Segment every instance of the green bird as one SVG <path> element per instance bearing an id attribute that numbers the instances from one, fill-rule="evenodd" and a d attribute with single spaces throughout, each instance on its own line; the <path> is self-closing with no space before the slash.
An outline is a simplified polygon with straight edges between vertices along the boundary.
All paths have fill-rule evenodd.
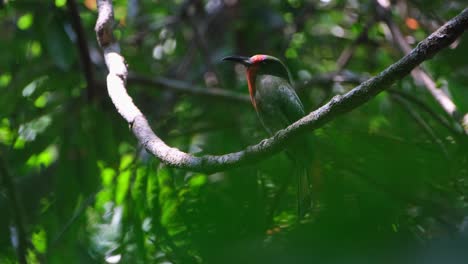
<path id="1" fill-rule="evenodd" d="M 267 55 L 255 55 L 251 57 L 229 56 L 222 59 L 226 61 L 231 61 L 242 64 L 246 67 L 246 76 L 251 102 L 263 126 L 270 135 L 274 135 L 279 130 L 283 129 L 304 116 L 305 114 L 303 105 L 292 86 L 292 80 L 291 75 L 285 64 L 275 57 Z M 298 213 L 300 217 L 303 217 L 311 207 L 311 196 L 309 182 L 309 164 L 311 156 L 303 137 L 294 140 L 287 146 L 286 151 L 287 155 L 291 158 L 295 165 L 295 172 L 297 179 Z"/>

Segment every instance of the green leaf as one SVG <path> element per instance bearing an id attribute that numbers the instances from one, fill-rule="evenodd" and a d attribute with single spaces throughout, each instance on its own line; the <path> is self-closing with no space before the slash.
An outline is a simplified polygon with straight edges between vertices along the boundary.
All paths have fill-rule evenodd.
<path id="1" fill-rule="evenodd" d="M 189 184 L 191 188 L 198 188 L 204 185 L 207 181 L 207 176 L 204 174 L 196 174 L 192 176 L 189 181 Z"/>
<path id="2" fill-rule="evenodd" d="M 27 13 L 23 15 L 18 19 L 17 24 L 18 28 L 22 30 L 26 30 L 30 28 L 33 22 L 34 17 L 32 13 Z"/>
<path id="3" fill-rule="evenodd" d="M 51 165 L 55 160 L 57 160 L 58 155 L 58 151 L 56 145 L 52 145 L 48 147 L 45 150 L 40 153 L 36 154 L 34 154 L 27 160 L 26 164 L 31 167 L 36 168 L 38 168 L 42 166 L 47 167 Z"/>
<path id="4" fill-rule="evenodd" d="M 47 238 L 45 230 L 41 228 L 42 229 L 40 229 L 32 234 L 32 238 L 31 241 L 34 247 L 37 252 L 42 254 L 46 252 L 47 246 Z"/>
<path id="5" fill-rule="evenodd" d="M 131 172 L 130 170 L 127 170 L 119 174 L 117 181 L 116 192 L 116 196 L 115 200 L 116 204 L 121 205 L 124 201 L 127 196 L 128 190 L 130 186 Z"/>
<path id="6" fill-rule="evenodd" d="M 11 79 L 11 74 L 7 73 L 4 73 L 0 75 L 0 87 L 4 87 L 8 85 L 10 83 Z"/>
<path id="7" fill-rule="evenodd" d="M 65 6 L 67 0 L 55 0 L 55 6 L 57 7 L 61 7 Z"/>

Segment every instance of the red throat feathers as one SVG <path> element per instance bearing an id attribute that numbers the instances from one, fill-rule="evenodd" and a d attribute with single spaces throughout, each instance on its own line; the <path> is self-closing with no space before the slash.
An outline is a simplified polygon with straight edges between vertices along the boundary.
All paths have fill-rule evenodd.
<path id="1" fill-rule="evenodd" d="M 257 107 L 255 99 L 256 87 L 255 88 L 256 82 L 256 76 L 258 69 L 259 65 L 256 63 L 258 63 L 266 59 L 266 55 L 254 55 L 249 59 L 251 63 L 252 64 L 248 67 L 246 72 L 247 76 L 247 80 L 250 97 L 252 104 L 257 111 Z"/>
<path id="2" fill-rule="evenodd" d="M 248 87 L 251 101 L 253 106 L 257 110 L 256 102 L 255 100 L 256 86 L 255 88 L 256 82 L 256 73 L 258 69 L 258 66 L 254 65 L 253 65 L 249 67 L 246 72 L 247 78 Z"/>

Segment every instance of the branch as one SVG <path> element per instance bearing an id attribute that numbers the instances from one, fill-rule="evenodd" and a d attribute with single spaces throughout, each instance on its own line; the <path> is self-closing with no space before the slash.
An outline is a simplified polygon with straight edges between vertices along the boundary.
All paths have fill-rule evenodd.
<path id="1" fill-rule="evenodd" d="M 323 106 L 307 115 L 284 129 L 279 131 L 272 137 L 263 140 L 258 144 L 247 147 L 241 151 L 217 156 L 213 155 L 197 156 L 184 152 L 169 146 L 153 132 L 145 117 L 135 105 L 126 91 L 125 84 L 127 76 L 127 69 L 123 57 L 119 54 L 120 47 L 113 37 L 112 32 L 114 22 L 111 0 L 97 0 L 99 14 L 95 29 L 98 41 L 103 50 L 105 59 L 109 72 L 107 79 L 108 92 L 117 110 L 131 126 L 133 132 L 141 144 L 151 153 L 167 165 L 178 168 L 196 171 L 211 172 L 223 170 L 254 162 L 280 151 L 290 139 L 301 133 L 319 128 L 342 114 L 350 111 L 367 102 L 396 81 L 402 78 L 423 61 L 432 57 L 441 50 L 446 47 L 462 34 L 468 26 L 468 9 L 466 9 L 424 40 L 411 52 L 376 76 L 366 81 L 342 96 L 336 96 Z"/>
<path id="2" fill-rule="evenodd" d="M 296 90 L 305 89 L 306 86 L 317 85 L 326 86 L 326 88 L 330 88 L 330 84 L 335 83 L 339 83 L 358 84 L 368 79 L 366 76 L 361 76 L 354 73 L 348 71 L 343 71 L 340 75 L 326 74 L 314 76 L 312 79 L 299 83 L 295 87 Z M 415 96 L 405 92 L 392 88 L 386 90 L 387 92 L 393 95 L 395 94 L 414 104 L 422 110 L 426 112 L 438 122 L 443 126 L 449 130 L 454 136 L 465 135 L 462 131 L 455 129 L 453 125 L 445 118 L 437 113 L 423 101 Z M 464 122 L 468 123 L 468 119 Z"/>
<path id="3" fill-rule="evenodd" d="M 411 73 L 412 76 L 416 83 L 422 83 L 433 97 L 436 101 L 449 116 L 453 118 L 456 122 L 460 124 L 465 133 L 468 134 L 468 122 L 465 123 L 465 119 L 468 121 L 468 114 L 463 115 L 458 111 L 456 106 L 446 93 L 442 90 L 437 88 L 436 84 L 429 74 L 420 67 L 416 67 Z M 379 13 L 382 19 L 389 28 L 395 43 L 402 52 L 406 54 L 411 52 L 411 47 L 405 39 L 402 33 L 398 27 L 391 18 L 391 14 L 389 9 L 384 7 L 377 3 L 377 7 L 381 9 Z"/>
<path id="4" fill-rule="evenodd" d="M 77 35 L 77 44 L 81 62 L 86 80 L 87 84 L 87 96 L 91 101 L 95 96 L 95 86 L 93 70 L 93 66 L 90 58 L 90 54 L 86 39 L 85 33 L 81 21 L 78 8 L 75 0 L 68 0 L 67 3 L 68 8 L 71 14 L 71 18 L 72 26 L 74 30 Z"/>
<path id="5" fill-rule="evenodd" d="M 314 76 L 310 79 L 296 84 L 294 88 L 298 91 L 312 85 L 327 86 L 334 83 L 342 83 L 353 84 L 357 85 L 369 79 L 368 76 L 362 75 L 358 75 L 350 71 L 344 70 L 338 74 L 335 72 L 322 74 Z"/>
<path id="6" fill-rule="evenodd" d="M 222 99 L 230 101 L 246 103 L 250 103 L 250 100 L 248 96 L 238 93 L 229 91 L 224 89 L 216 88 L 209 88 L 194 86 L 189 83 L 177 80 L 164 78 L 160 77 L 156 78 L 149 78 L 145 77 L 135 74 L 130 73 L 128 77 L 128 82 L 134 84 L 149 85 L 157 87 L 168 88 L 175 92 L 182 93 L 186 93 L 198 96 L 204 96 L 213 97 L 218 99 Z"/>
<path id="7" fill-rule="evenodd" d="M 218 88 L 210 88 L 195 86 L 190 83 L 178 80 L 163 77 L 151 78 L 130 72 L 127 79 L 129 84 L 136 84 L 156 87 L 162 89 L 169 89 L 174 92 L 184 94 L 190 94 L 196 96 L 205 96 L 228 101 L 246 103 L 250 104 L 250 98 L 242 93 L 232 92 L 226 89 Z M 360 76 L 348 71 L 344 71 L 337 75 L 335 73 L 313 76 L 311 79 L 297 83 L 294 88 L 298 91 L 312 85 L 318 85 L 327 86 L 333 83 L 341 83 L 358 84 L 368 79 L 366 76 Z"/>

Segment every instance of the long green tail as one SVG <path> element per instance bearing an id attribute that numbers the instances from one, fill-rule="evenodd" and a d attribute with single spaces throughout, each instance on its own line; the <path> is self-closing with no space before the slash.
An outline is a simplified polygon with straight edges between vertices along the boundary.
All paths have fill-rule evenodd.
<path id="1" fill-rule="evenodd" d="M 313 150 L 311 146 L 304 136 L 292 141 L 286 152 L 287 154 L 294 163 L 294 175 L 297 182 L 297 206 L 299 218 L 304 217 L 310 210 L 312 206 L 311 181 L 312 179 L 310 174 L 311 172 L 311 164 L 313 160 Z"/>
<path id="2" fill-rule="evenodd" d="M 296 158 L 296 166 L 295 171 L 297 182 L 297 198 L 298 214 L 300 218 L 304 217 L 306 213 L 310 211 L 312 203 L 312 199 L 310 185 L 309 168 L 308 164 L 303 162 L 301 157 Z"/>

